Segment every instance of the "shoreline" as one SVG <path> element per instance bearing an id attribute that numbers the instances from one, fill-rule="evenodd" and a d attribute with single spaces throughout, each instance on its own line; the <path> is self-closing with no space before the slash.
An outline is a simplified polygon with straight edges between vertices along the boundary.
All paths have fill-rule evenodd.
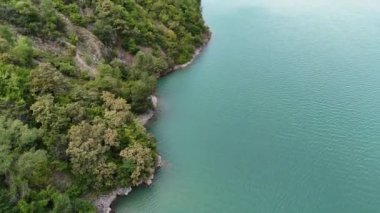
<path id="1" fill-rule="evenodd" d="M 182 70 L 182 69 L 186 68 L 192 64 L 204 50 L 207 46 L 210 41 L 212 36 L 212 32 L 210 31 L 207 35 L 207 37 L 203 40 L 203 44 L 198 48 L 195 51 L 191 59 L 187 62 L 183 64 L 176 65 L 171 68 L 167 69 L 169 70 L 165 72 L 160 75 L 159 78 L 163 77 L 170 74 L 171 73 Z"/>
<path id="2" fill-rule="evenodd" d="M 183 64 L 177 65 L 176 65 L 160 75 L 159 78 L 165 77 L 166 76 L 174 72 L 176 72 L 186 68 L 193 64 L 193 63 L 201 54 L 207 46 L 211 39 L 212 33 L 210 32 L 207 36 L 203 43 L 200 47 L 196 49 L 191 59 L 187 62 Z M 158 104 L 159 100 L 157 96 L 157 95 L 152 94 L 150 97 L 152 102 L 153 108 L 154 109 L 147 112 L 138 116 L 138 119 L 144 126 L 148 124 L 155 116 L 157 112 Z"/>
<path id="3" fill-rule="evenodd" d="M 126 196 L 132 191 L 132 187 L 130 186 L 128 187 L 121 187 L 114 190 L 106 194 L 100 196 L 96 199 L 94 201 L 95 207 L 96 205 L 97 212 L 104 213 L 109 213 L 113 212 L 112 207 L 112 206 L 119 196 Z M 154 176 L 154 172 L 149 178 L 149 179 L 143 182 L 139 183 L 137 187 L 140 186 L 144 185 L 149 186 L 153 183 Z M 159 154 L 157 157 L 156 170 L 162 167 L 163 165 L 162 158 Z"/>
<path id="4" fill-rule="evenodd" d="M 131 192 L 133 188 L 131 187 L 121 187 L 114 190 L 106 194 L 101 195 L 96 198 L 93 202 L 96 206 L 97 212 L 102 213 L 109 213 L 114 212 L 112 206 L 118 199 L 118 197 L 127 196 Z M 191 65 L 205 49 L 211 39 L 212 35 L 210 31 L 203 43 L 200 47 L 196 49 L 191 59 L 187 62 L 183 64 L 177 65 L 169 69 L 165 72 L 159 76 L 159 78 L 163 77 L 177 71 L 179 71 Z M 137 116 L 137 118 L 142 125 L 145 126 L 154 118 L 157 112 L 158 105 L 158 101 L 159 101 L 157 96 L 152 94 L 150 97 L 153 105 L 153 109 L 143 114 Z M 157 157 L 156 168 L 152 175 L 149 179 L 143 182 L 134 187 L 139 187 L 143 185 L 150 186 L 153 182 L 154 176 L 158 169 L 162 167 L 163 163 L 162 162 L 162 158 L 159 154 Z"/>

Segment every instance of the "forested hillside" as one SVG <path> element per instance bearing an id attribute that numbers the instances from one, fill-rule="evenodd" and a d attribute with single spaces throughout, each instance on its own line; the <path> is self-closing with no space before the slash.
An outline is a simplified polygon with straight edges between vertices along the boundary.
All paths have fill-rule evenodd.
<path id="1" fill-rule="evenodd" d="M 148 179 L 154 171 L 157 157 L 156 141 L 137 120 L 135 115 L 143 113 L 152 108 L 150 96 L 155 90 L 157 79 L 176 65 L 184 63 L 191 59 L 194 51 L 207 41 L 209 34 L 201 15 L 200 0 L 0 0 L 0 212 L 88 212 L 95 211 L 95 207 L 89 202 L 89 198 L 118 187 L 138 185 Z"/>

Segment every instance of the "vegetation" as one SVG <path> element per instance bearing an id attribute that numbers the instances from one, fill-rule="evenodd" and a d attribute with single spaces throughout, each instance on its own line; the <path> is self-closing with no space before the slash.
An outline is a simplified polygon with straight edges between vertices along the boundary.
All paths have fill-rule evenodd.
<path id="1" fill-rule="evenodd" d="M 0 212 L 92 212 L 96 209 L 88 202 L 88 198 L 114 188 L 136 185 L 147 180 L 153 174 L 157 156 L 155 140 L 136 119 L 136 114 L 143 113 L 152 107 L 150 96 L 155 90 L 157 78 L 175 65 L 188 61 L 194 52 L 207 40 L 209 35 L 202 18 L 199 0 L 80 0 L 1 0 L 0 5 Z"/>

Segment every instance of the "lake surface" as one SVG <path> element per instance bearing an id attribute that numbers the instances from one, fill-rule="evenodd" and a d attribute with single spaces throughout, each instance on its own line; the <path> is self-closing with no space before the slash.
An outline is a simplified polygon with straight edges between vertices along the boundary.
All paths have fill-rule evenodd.
<path id="1" fill-rule="evenodd" d="M 167 165 L 158 172 L 153 186 L 135 190 L 117 204 L 116 212 L 137 213 L 230 213 L 256 212 L 261 213 L 315 213 L 371 213 L 380 212 L 380 1 L 374 0 L 203 0 L 204 16 L 213 33 L 212 41 L 202 55 L 191 67 L 163 78 L 159 83 L 160 113 L 150 127 L 151 132 L 157 137 L 160 151 Z"/>

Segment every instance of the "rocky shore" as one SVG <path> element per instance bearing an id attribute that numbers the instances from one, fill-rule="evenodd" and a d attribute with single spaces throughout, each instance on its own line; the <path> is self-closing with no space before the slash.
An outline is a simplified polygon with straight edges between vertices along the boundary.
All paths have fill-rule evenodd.
<path id="1" fill-rule="evenodd" d="M 132 190 L 131 186 L 127 188 L 119 188 L 107 194 L 101 196 L 94 201 L 95 205 L 97 209 L 97 212 L 104 213 L 109 213 L 112 211 L 111 206 L 111 205 L 118 196 L 125 196 L 129 194 Z"/>
<path id="2" fill-rule="evenodd" d="M 207 45 L 210 39 L 211 33 L 205 40 L 202 45 L 202 46 L 195 50 L 193 57 L 192 56 L 191 60 L 184 64 L 176 65 L 172 68 L 170 69 L 166 72 L 161 75 L 161 77 L 162 77 L 171 73 L 185 68 L 192 64 L 196 59 L 202 52 Z M 158 105 L 158 97 L 154 95 L 153 95 L 149 98 L 151 98 L 152 104 L 154 108 L 153 110 L 149 110 L 149 111 L 143 114 L 138 116 L 139 121 L 144 125 L 145 125 L 155 116 Z"/>
<path id="3" fill-rule="evenodd" d="M 187 62 L 183 64 L 176 65 L 170 69 L 166 72 L 161 75 L 161 77 L 162 77 L 176 71 L 186 68 L 194 62 L 197 57 L 201 54 L 207 45 L 211 38 L 211 32 L 204 40 L 203 44 L 198 48 L 195 51 L 191 59 Z"/>
<path id="4" fill-rule="evenodd" d="M 131 187 L 122 188 L 122 187 L 114 190 L 106 194 L 100 196 L 93 201 L 97 209 L 97 213 L 108 213 L 112 212 L 111 204 L 116 200 L 118 196 L 126 196 L 132 191 Z M 207 45 L 210 39 L 211 33 L 205 40 L 202 46 L 195 51 L 193 56 L 191 60 L 184 64 L 176 65 L 163 74 L 162 73 L 161 77 L 171 73 L 178 70 L 183 69 L 187 67 L 192 64 L 195 60 L 202 52 Z M 141 124 L 146 125 L 155 115 L 157 110 L 158 104 L 158 97 L 154 95 L 150 96 L 153 106 L 153 110 L 149 110 L 149 111 L 141 115 L 139 115 L 137 119 L 139 120 Z M 145 185 L 149 186 L 153 183 L 154 173 L 150 178 L 144 182 L 143 182 L 138 185 Z M 160 168 L 163 164 L 162 161 L 162 157 L 158 154 L 156 168 Z"/>
<path id="5" fill-rule="evenodd" d="M 102 195 L 95 200 L 94 199 L 94 203 L 97 209 L 97 212 L 102 213 L 111 213 L 112 211 L 111 204 L 116 200 L 118 196 L 125 196 L 129 194 L 132 190 L 132 187 L 128 187 L 124 188 L 118 188 L 108 193 L 109 194 Z M 142 182 L 138 185 L 145 185 L 149 186 L 153 183 L 154 175 L 153 173 L 152 175 L 149 179 L 144 182 Z M 162 158 L 159 154 L 157 157 L 156 169 L 162 167 L 163 163 L 162 162 Z"/>
<path id="6" fill-rule="evenodd" d="M 138 116 L 138 120 L 139 120 L 141 124 L 146 125 L 154 116 L 156 112 L 158 105 L 158 97 L 154 95 L 151 95 L 150 98 L 153 106 L 153 110 L 149 110 L 149 111 L 143 114 Z"/>

